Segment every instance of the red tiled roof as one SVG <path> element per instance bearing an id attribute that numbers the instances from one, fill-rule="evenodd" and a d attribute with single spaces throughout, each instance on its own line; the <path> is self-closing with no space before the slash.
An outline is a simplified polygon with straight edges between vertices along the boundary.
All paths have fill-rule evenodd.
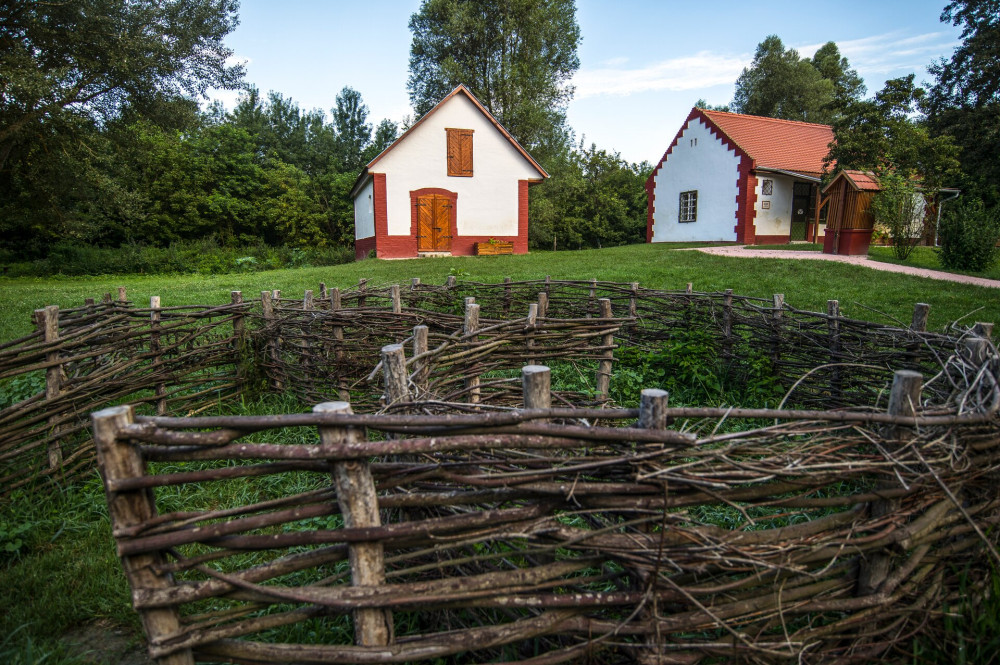
<path id="1" fill-rule="evenodd" d="M 785 170 L 806 174 L 821 175 L 823 171 L 823 161 L 829 150 L 828 146 L 834 139 L 832 127 L 825 125 L 716 111 L 703 110 L 704 115 L 755 161 L 757 167 Z"/>
<path id="2" fill-rule="evenodd" d="M 855 170 L 846 170 L 842 173 L 855 185 L 858 190 L 867 191 L 879 191 L 880 187 L 874 174 L 870 172 Z"/>

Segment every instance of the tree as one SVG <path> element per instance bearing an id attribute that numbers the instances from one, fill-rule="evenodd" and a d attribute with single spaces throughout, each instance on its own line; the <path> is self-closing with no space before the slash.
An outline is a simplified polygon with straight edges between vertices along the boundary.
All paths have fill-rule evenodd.
<path id="1" fill-rule="evenodd" d="M 43 132 L 42 126 L 57 127 L 63 132 L 78 129 L 81 117 L 96 123 L 115 117 L 122 109 L 155 97 L 196 96 L 211 88 L 236 88 L 243 75 L 242 66 L 225 64 L 232 52 L 222 41 L 237 25 L 237 0 L 74 0 L 70 2 L 37 2 L 33 0 L 9 0 L 0 4 L 0 169 L 4 169 L 15 150 L 28 150 Z"/>
<path id="2" fill-rule="evenodd" d="M 833 122 L 835 140 L 825 161 L 828 167 L 835 162 L 837 169 L 862 169 L 884 172 L 892 171 L 906 178 L 918 178 L 926 190 L 930 191 L 951 183 L 958 171 L 957 148 L 949 136 L 932 137 L 922 120 L 914 115 L 919 109 L 925 91 L 913 84 L 914 74 L 905 77 L 887 81 L 884 88 L 871 99 L 849 101 L 842 115 Z"/>
<path id="3" fill-rule="evenodd" d="M 409 26 L 413 36 L 410 53 L 408 86 L 412 103 L 418 115 L 424 114 L 460 83 L 464 83 L 516 139 L 529 150 L 549 144 L 553 136 L 561 135 L 566 109 L 574 90 L 569 81 L 579 67 L 577 52 L 580 36 L 574 0 L 423 0 L 419 10 L 411 16 Z"/>
<path id="4" fill-rule="evenodd" d="M 928 68 L 937 79 L 928 96 L 927 104 L 930 124 L 935 134 L 951 135 L 962 148 L 961 161 L 965 177 L 964 187 L 973 189 L 994 205 L 1000 205 L 1000 164 L 996 157 L 1000 152 L 1000 43 L 1000 0 L 956 0 L 948 4 L 941 15 L 941 21 L 962 27 L 962 43 L 948 60 L 943 59 Z"/>
<path id="5" fill-rule="evenodd" d="M 364 163 L 368 163 L 389 146 L 398 138 L 399 131 L 396 123 L 384 118 L 376 128 L 373 139 L 364 152 L 362 159 Z"/>
<path id="6" fill-rule="evenodd" d="M 924 215 L 927 208 L 927 201 L 918 188 L 914 180 L 893 170 L 885 170 L 878 174 L 879 191 L 872 197 L 870 211 L 876 223 L 888 229 L 894 254 L 897 259 L 904 261 L 908 258 L 923 234 Z"/>
<path id="7" fill-rule="evenodd" d="M 744 68 L 736 83 L 734 98 L 731 106 L 734 112 L 776 118 L 813 122 L 827 122 L 830 118 L 829 106 L 834 98 L 834 82 L 824 77 L 809 59 L 802 59 L 794 49 L 786 50 L 779 36 L 770 35 L 758 45 L 751 67 Z"/>
<path id="8" fill-rule="evenodd" d="M 711 105 L 704 98 L 699 98 L 695 104 L 695 108 L 714 111 L 730 112 L 731 108 L 729 104 L 717 105 Z"/>
<path id="9" fill-rule="evenodd" d="M 833 85 L 833 97 L 826 107 L 830 114 L 831 118 L 841 111 L 852 101 L 859 100 L 865 95 L 867 88 L 855 69 L 851 68 L 846 57 L 842 57 L 836 43 L 830 41 L 818 49 L 811 60 L 811 63 L 824 79 L 831 81 Z"/>
<path id="10" fill-rule="evenodd" d="M 336 107 L 332 110 L 333 120 L 336 136 L 336 148 L 344 170 L 351 172 L 357 172 L 363 165 L 363 152 L 371 141 L 372 126 L 366 123 L 369 108 L 363 103 L 361 95 L 358 91 L 348 86 L 343 88 L 336 98 Z"/>

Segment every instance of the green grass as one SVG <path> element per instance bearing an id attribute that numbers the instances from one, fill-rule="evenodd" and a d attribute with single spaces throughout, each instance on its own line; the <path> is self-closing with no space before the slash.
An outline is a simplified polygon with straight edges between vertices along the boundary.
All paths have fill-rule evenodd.
<path id="1" fill-rule="evenodd" d="M 246 299 L 258 297 L 261 290 L 281 289 L 285 296 L 300 296 L 305 289 L 316 289 L 319 282 L 348 289 L 362 276 L 374 284 L 405 283 L 418 276 L 426 283 L 442 284 L 450 272 L 461 274 L 460 280 L 497 282 L 508 276 L 516 280 L 541 279 L 550 274 L 554 279 L 591 279 L 639 283 L 646 288 L 681 289 L 690 281 L 699 292 L 732 289 L 738 294 L 765 297 L 784 292 L 788 304 L 800 309 L 825 311 L 827 299 L 839 299 L 842 312 L 847 316 L 888 323 L 894 320 L 909 322 L 914 302 L 931 303 L 930 327 L 935 328 L 965 316 L 967 320 L 1000 321 L 1000 299 L 994 289 L 875 271 L 861 267 L 828 262 L 756 258 L 748 259 L 708 255 L 695 251 L 674 251 L 674 247 L 658 243 L 592 250 L 556 252 L 536 251 L 524 256 L 464 257 L 388 261 L 368 260 L 344 265 L 211 276 L 127 276 L 67 278 L 24 278 L 0 280 L 0 340 L 11 339 L 31 331 L 31 311 L 46 305 L 79 306 L 86 297 L 98 297 L 124 284 L 132 301 L 145 305 L 153 294 L 161 296 L 163 306 L 190 304 L 217 304 L 228 301 L 230 290 L 242 290 Z"/>
<path id="2" fill-rule="evenodd" d="M 1000 263 L 995 264 L 983 272 L 962 271 L 943 268 L 940 262 L 935 248 L 921 246 L 913 248 L 913 253 L 904 261 L 897 259 L 893 254 L 892 247 L 871 246 L 869 250 L 869 258 L 876 261 L 901 265 L 906 265 L 921 268 L 979 277 L 996 280 L 1000 280 Z"/>

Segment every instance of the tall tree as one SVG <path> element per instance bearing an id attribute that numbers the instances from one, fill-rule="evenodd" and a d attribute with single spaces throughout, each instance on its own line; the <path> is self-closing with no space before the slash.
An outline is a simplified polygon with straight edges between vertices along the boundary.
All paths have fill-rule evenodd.
<path id="1" fill-rule="evenodd" d="M 551 142 L 553 136 L 561 135 L 566 109 L 575 89 L 568 83 L 580 65 L 577 52 L 580 36 L 574 0 L 423 0 L 419 10 L 411 16 L 409 26 L 413 36 L 410 53 L 408 86 L 411 100 L 418 115 L 424 114 L 457 85 L 464 83 L 524 147 L 531 149 Z"/>
<path id="2" fill-rule="evenodd" d="M 962 148 L 961 161 L 966 180 L 963 186 L 975 189 L 992 204 L 1000 206 L 1000 162 L 996 159 L 1000 151 L 1000 0 L 956 0 L 948 4 L 941 15 L 941 21 L 962 27 L 962 43 L 949 59 L 936 62 L 928 69 L 937 79 L 926 100 L 931 128 L 937 133 L 952 136 Z"/>
<path id="3" fill-rule="evenodd" d="M 28 149 L 43 125 L 60 127 L 68 132 L 78 125 L 72 119 L 83 117 L 95 122 L 116 116 L 124 107 L 157 96 L 200 95 L 211 87 L 234 88 L 242 78 L 242 66 L 227 66 L 226 59 L 233 53 L 222 41 L 237 26 L 237 0 L 74 0 L 70 2 L 37 2 L 33 0 L 8 0 L 0 4 L 0 169 L 4 168 L 15 149 Z"/>
<path id="4" fill-rule="evenodd" d="M 957 148 L 948 136 L 932 137 L 921 117 L 915 117 L 925 93 L 923 89 L 914 86 L 914 74 L 905 77 L 887 81 L 885 87 L 871 99 L 851 101 L 833 125 L 835 140 L 826 159 L 828 165 L 835 163 L 838 169 L 865 169 L 877 171 L 891 171 L 905 178 L 918 177 L 928 190 L 950 184 L 958 169 Z"/>
<path id="5" fill-rule="evenodd" d="M 336 107 L 332 110 L 333 124 L 335 129 L 337 150 L 344 170 L 351 172 L 357 172 L 363 165 L 363 152 L 370 142 L 372 129 L 371 125 L 366 123 L 369 108 L 363 103 L 361 94 L 356 90 L 348 86 L 343 88 L 336 98 Z"/>
<path id="6" fill-rule="evenodd" d="M 737 81 L 732 110 L 739 113 L 810 122 L 829 123 L 836 119 L 850 101 L 860 99 L 866 90 L 862 80 L 833 42 L 828 42 L 818 49 L 812 59 L 800 57 L 795 49 L 786 49 L 780 38 L 771 34 L 758 45 L 753 62 L 743 70 Z"/>

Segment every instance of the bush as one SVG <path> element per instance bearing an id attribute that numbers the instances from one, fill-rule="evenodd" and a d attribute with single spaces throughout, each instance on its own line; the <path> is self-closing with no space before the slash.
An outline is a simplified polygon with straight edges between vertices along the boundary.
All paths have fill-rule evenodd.
<path id="1" fill-rule="evenodd" d="M 939 239 L 941 247 L 937 250 L 940 262 L 944 268 L 979 272 L 986 270 L 1000 258 L 1000 249 L 996 246 L 1000 238 L 1000 208 L 986 208 L 981 200 L 973 198 L 959 200 L 944 209 L 939 228 Z"/>
<path id="2" fill-rule="evenodd" d="M 873 197 L 870 208 L 876 224 L 887 228 L 895 257 L 903 262 L 907 259 L 920 239 L 923 231 L 923 217 L 925 210 L 925 204 L 913 181 L 892 172 L 885 172 L 878 176 L 880 191 Z"/>

